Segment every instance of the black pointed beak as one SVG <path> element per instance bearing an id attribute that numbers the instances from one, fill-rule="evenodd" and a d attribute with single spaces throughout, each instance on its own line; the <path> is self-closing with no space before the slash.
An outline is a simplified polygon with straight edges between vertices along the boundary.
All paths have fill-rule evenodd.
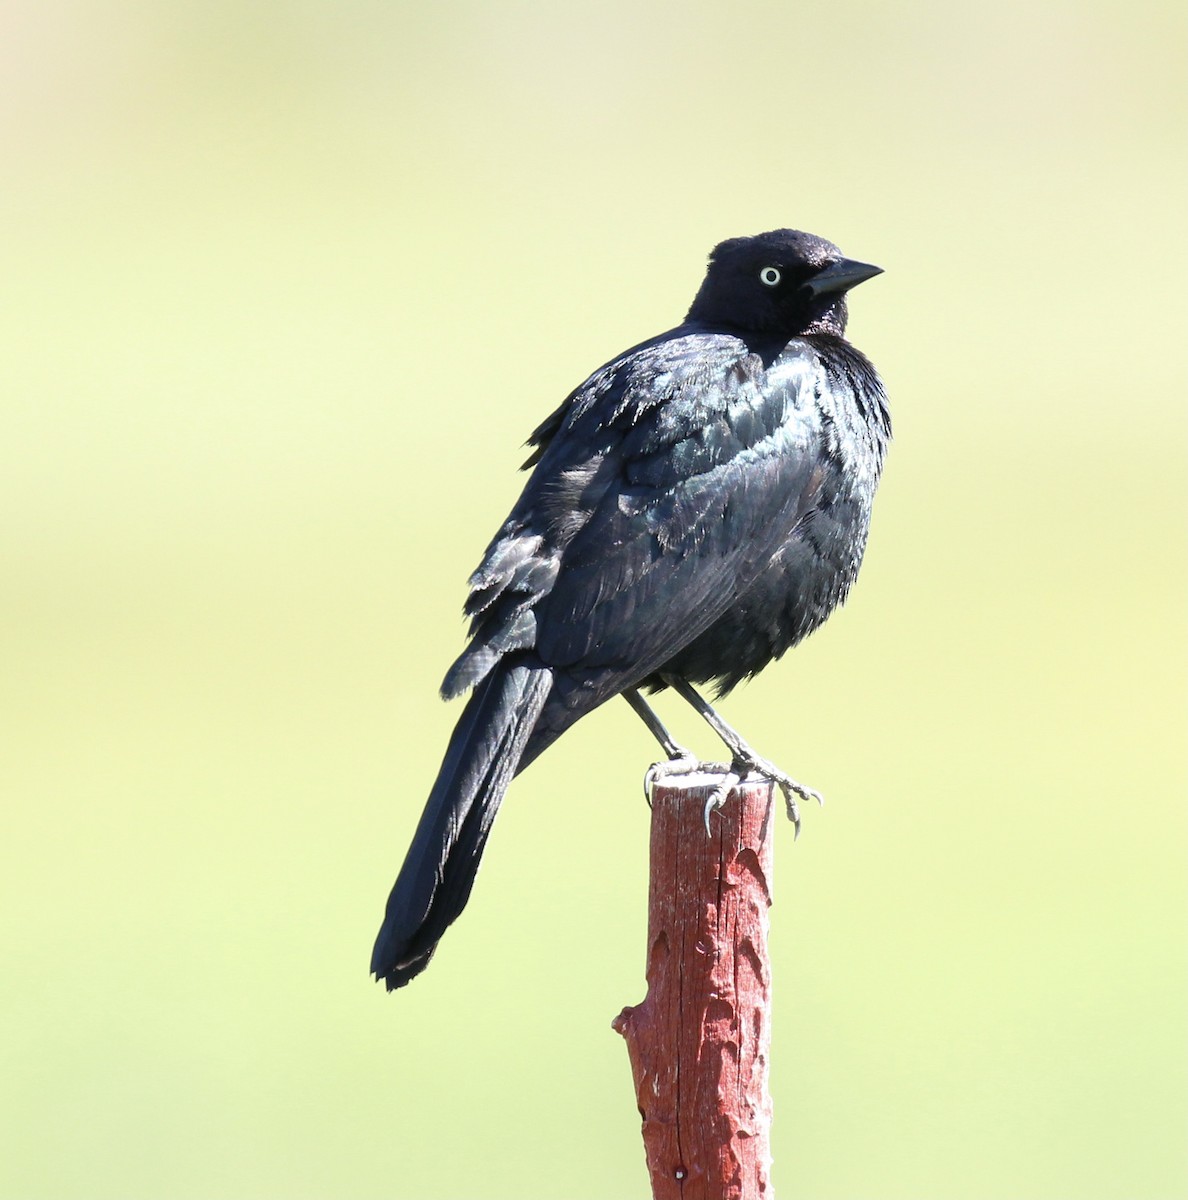
<path id="1" fill-rule="evenodd" d="M 882 273 L 883 268 L 853 260 L 842 259 L 825 267 L 803 285 L 804 289 L 814 298 L 829 295 L 843 294 L 860 283 Z"/>

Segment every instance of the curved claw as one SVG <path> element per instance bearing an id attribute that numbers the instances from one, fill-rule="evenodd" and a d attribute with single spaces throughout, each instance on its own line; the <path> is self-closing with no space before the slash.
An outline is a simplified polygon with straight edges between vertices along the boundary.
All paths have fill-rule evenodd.
<path id="1" fill-rule="evenodd" d="M 730 792 L 741 780 L 739 774 L 733 770 L 723 776 L 720 782 L 710 794 L 706 801 L 703 811 L 703 822 L 707 836 L 712 836 L 710 825 L 710 817 L 713 812 L 721 808 Z"/>
<path id="2" fill-rule="evenodd" d="M 781 781 L 778 782 L 784 795 L 787 815 L 794 826 L 794 841 L 798 839 L 801 828 L 801 820 L 795 792 Z"/>
<path id="3" fill-rule="evenodd" d="M 815 790 L 799 783 L 772 764 L 756 756 L 753 760 L 744 759 L 736 763 L 736 767 L 741 766 L 769 779 L 778 785 L 784 797 L 787 816 L 794 826 L 794 840 L 800 835 L 801 821 L 798 799 L 806 801 L 814 800 L 820 805 L 824 804 L 824 797 Z"/>
<path id="4" fill-rule="evenodd" d="M 643 789 L 645 801 L 650 809 L 652 806 L 651 794 L 656 775 L 656 769 L 659 763 L 652 763 L 645 772 L 643 780 Z"/>
<path id="5" fill-rule="evenodd" d="M 794 825 L 794 840 L 799 836 L 800 828 L 800 818 L 797 797 L 806 801 L 814 800 L 822 807 L 824 803 L 823 795 L 814 790 L 786 777 L 776 779 L 785 797 L 787 815 Z"/>
<path id="6" fill-rule="evenodd" d="M 681 748 L 681 753 L 669 759 L 652 763 L 646 770 L 643 783 L 645 799 L 649 806 L 652 806 L 651 793 L 656 782 L 669 775 L 688 774 L 698 769 L 701 764 L 693 754 Z"/>

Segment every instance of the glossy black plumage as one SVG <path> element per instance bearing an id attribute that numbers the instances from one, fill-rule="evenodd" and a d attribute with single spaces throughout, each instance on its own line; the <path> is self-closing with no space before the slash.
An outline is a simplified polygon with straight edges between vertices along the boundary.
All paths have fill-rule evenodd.
<path id="1" fill-rule="evenodd" d="M 846 291 L 879 270 L 846 260 L 832 244 L 784 229 L 719 245 L 684 324 L 628 351 L 595 372 L 532 435 L 531 478 L 470 582 L 471 641 L 442 684 L 446 698 L 472 689 L 389 902 L 371 968 L 394 989 L 423 971 L 442 933 L 466 904 L 490 826 L 509 781 L 576 720 L 617 693 L 674 680 L 732 688 L 817 628 L 846 596 L 860 565 L 890 427 L 882 384 L 870 363 L 845 340 Z"/>

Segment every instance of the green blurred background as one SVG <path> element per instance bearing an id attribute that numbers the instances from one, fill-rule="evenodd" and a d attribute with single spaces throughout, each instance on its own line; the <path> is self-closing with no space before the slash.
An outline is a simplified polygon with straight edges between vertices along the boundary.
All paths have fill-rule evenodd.
<path id="1" fill-rule="evenodd" d="M 522 438 L 596 364 L 682 316 L 715 240 L 787 224 L 823 234 L 888 272 L 854 296 L 850 332 L 886 377 L 897 428 L 863 579 L 831 626 L 725 705 L 753 742 L 831 799 L 777 846 L 774 1181 L 779 1195 L 828 1198 L 1137 1198 L 1185 1196 L 1185 310 L 1184 13 L 1180 3 L 699 3 L 80 2 L 9 0 L 2 10 L 0 551 L 2 555 L 0 1196 L 23 1198 L 626 1197 L 648 1190 L 626 1057 L 609 1019 L 643 994 L 647 816 L 638 787 L 654 746 L 625 704 L 595 713 L 513 786 L 472 904 L 422 981 L 389 997 L 365 973 L 378 917 L 458 709 L 438 703 L 435 687 L 461 645 L 464 580 L 518 491 Z M 661 701 L 679 735 L 715 750 L 685 713 Z"/>

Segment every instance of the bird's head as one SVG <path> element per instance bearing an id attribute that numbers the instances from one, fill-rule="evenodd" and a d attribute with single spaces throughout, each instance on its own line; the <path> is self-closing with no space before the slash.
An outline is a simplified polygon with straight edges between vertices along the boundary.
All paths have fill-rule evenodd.
<path id="1" fill-rule="evenodd" d="M 783 229 L 748 237 L 731 239 L 718 244 L 711 253 L 706 277 L 690 308 L 687 320 L 746 332 L 790 337 L 817 332 L 844 333 L 847 318 L 846 293 L 854 286 L 882 272 L 880 268 L 845 258 L 835 245 L 817 236 L 793 230 Z"/>

